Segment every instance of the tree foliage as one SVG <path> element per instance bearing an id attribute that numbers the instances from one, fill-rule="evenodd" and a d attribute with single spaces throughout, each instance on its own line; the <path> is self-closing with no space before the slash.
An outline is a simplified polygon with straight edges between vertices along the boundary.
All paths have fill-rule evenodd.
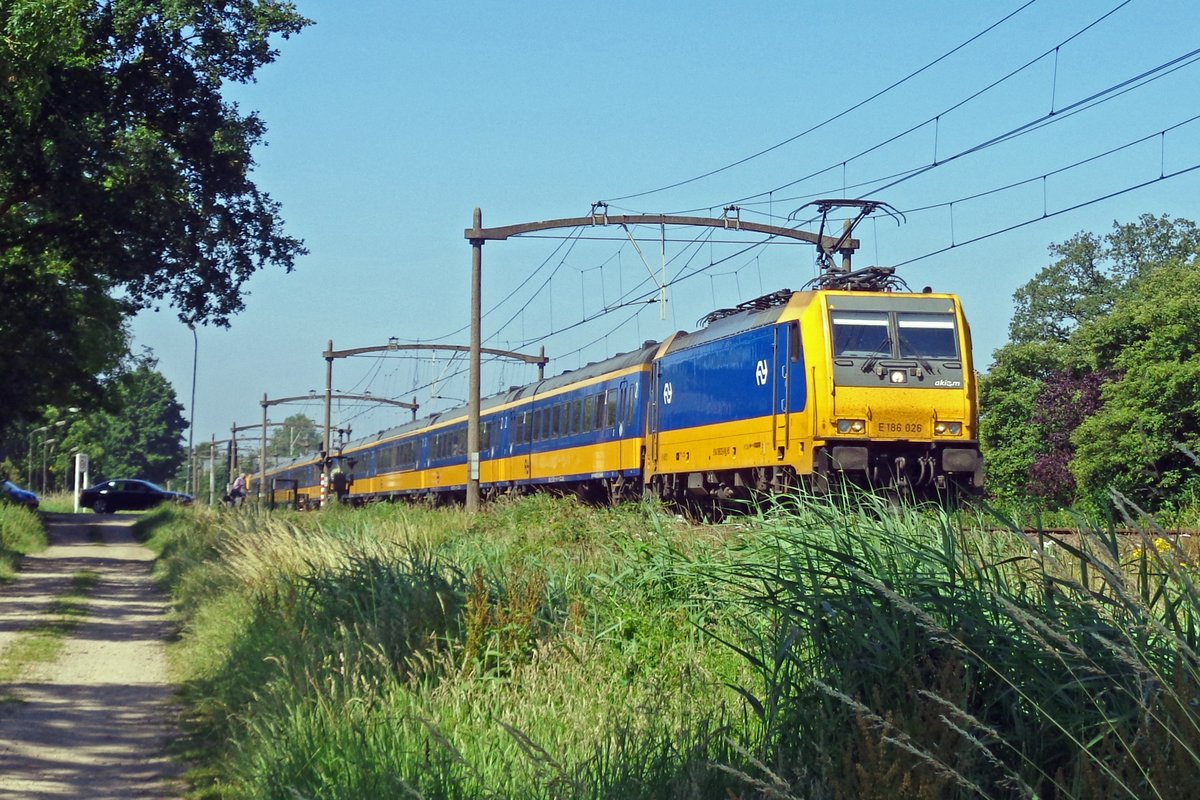
<path id="1" fill-rule="evenodd" d="M 1075 456 L 1074 434 L 1084 421 L 1098 412 L 1102 405 L 1101 388 L 1115 377 L 1110 370 L 1100 370 L 1081 374 L 1075 371 L 1058 371 L 1041 382 L 1032 409 L 1031 429 L 1038 438 L 1039 448 L 1029 469 L 1028 492 L 1060 505 L 1072 503 L 1078 486 L 1070 467 Z"/>
<path id="2" fill-rule="evenodd" d="M 315 422 L 303 413 L 298 413 L 287 417 L 281 425 L 273 431 L 268 441 L 267 448 L 268 455 L 274 459 L 290 459 L 299 455 L 312 454 L 319 450 L 322 438 Z"/>
<path id="3" fill-rule="evenodd" d="M 1195 256 L 1185 262 L 1173 261 L 1133 282 L 1108 315 L 1081 329 L 1076 337 L 1081 359 L 1093 368 L 1117 370 L 1121 377 L 1103 387 L 1104 405 L 1082 422 L 1072 438 L 1078 453 L 1071 467 L 1082 489 L 1094 493 L 1113 488 L 1153 506 L 1200 488 L 1200 468 L 1187 453 L 1200 447 L 1200 269 L 1200 259 Z"/>
<path id="4" fill-rule="evenodd" d="M 1064 363 L 1063 346 L 1056 342 L 1011 343 L 995 352 L 993 367 L 980 382 L 980 440 L 985 456 L 987 485 L 993 494 L 1003 496 L 1024 494 L 1028 488 L 1030 467 L 1041 452 L 1042 442 L 1038 432 L 1030 423 L 1042 383 L 1047 377 L 1058 372 Z"/>
<path id="5" fill-rule="evenodd" d="M 1200 443 L 1200 229 L 1189 221 L 1144 215 L 1136 223 L 1117 225 L 1105 238 L 1084 232 L 1050 250 L 1060 258 L 1018 291 L 1010 343 L 996 352 L 994 365 L 981 384 L 981 439 L 989 460 L 989 479 L 998 494 L 1031 494 L 1056 503 L 1068 503 L 1080 496 L 1099 498 L 1114 489 L 1156 508 L 1197 490 L 1197 464 L 1188 456 Z"/>
<path id="6" fill-rule="evenodd" d="M 187 324 L 224 324 L 242 308 L 241 287 L 254 272 L 271 264 L 290 270 L 303 245 L 283 232 L 279 206 L 251 181 L 252 149 L 264 139 L 262 120 L 221 98 L 223 83 L 251 81 L 257 69 L 275 59 L 272 37 L 294 35 L 309 23 L 283 0 L 230 0 L 216 4 L 195 0 L 8 0 L 0 4 L 0 332 L 7 344 L 0 356 L 0 405 L 19 418 L 41 403 L 60 401 L 81 387 L 98 393 L 101 375 L 125 355 L 124 321 L 139 310 L 169 304 Z"/>
<path id="7" fill-rule="evenodd" d="M 1079 326 L 1108 312 L 1116 300 L 1130 284 L 1162 264 L 1189 258 L 1200 249 L 1200 228 L 1190 221 L 1145 214 L 1135 223 L 1115 224 L 1112 232 L 1103 238 L 1091 233 L 1079 233 L 1064 243 L 1050 245 L 1050 252 L 1059 258 L 1014 293 L 1014 315 L 1010 325 L 1010 339 L 1015 343 L 1046 341 L 1066 342 Z"/>
<path id="8" fill-rule="evenodd" d="M 157 362 L 148 354 L 132 359 L 130 367 L 105 381 L 102 398 L 103 410 L 86 414 L 69 424 L 58 446 L 59 453 L 77 449 L 89 455 L 92 482 L 115 478 L 134 477 L 162 483 L 174 476 L 186 459 L 186 450 L 181 440 L 188 425 L 173 388 L 156 368 Z"/>

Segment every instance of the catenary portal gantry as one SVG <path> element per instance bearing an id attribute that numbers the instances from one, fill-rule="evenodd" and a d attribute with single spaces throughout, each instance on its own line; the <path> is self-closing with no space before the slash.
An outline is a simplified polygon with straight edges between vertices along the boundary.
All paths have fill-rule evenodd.
<path id="1" fill-rule="evenodd" d="M 609 216 L 606 203 L 596 203 L 588 216 L 556 219 L 489 228 L 482 227 L 482 209 L 474 209 L 472 227 L 465 230 L 464 236 L 472 246 L 470 352 L 467 441 L 468 466 L 465 505 L 468 512 L 478 511 L 480 506 L 479 465 L 480 440 L 481 328 L 481 294 L 482 248 L 485 242 L 506 240 L 512 237 L 546 230 L 613 225 L 624 226 L 644 225 L 706 227 L 753 232 L 768 236 L 802 241 L 816 245 L 821 253 L 828 254 L 836 251 L 843 256 L 842 270 L 849 272 L 852 253 L 859 248 L 859 240 L 849 238 L 848 231 L 840 237 L 831 237 L 800 230 L 746 221 L 729 213 L 736 208 L 726 209 L 726 216 L 715 218 L 689 216 L 626 214 Z"/>

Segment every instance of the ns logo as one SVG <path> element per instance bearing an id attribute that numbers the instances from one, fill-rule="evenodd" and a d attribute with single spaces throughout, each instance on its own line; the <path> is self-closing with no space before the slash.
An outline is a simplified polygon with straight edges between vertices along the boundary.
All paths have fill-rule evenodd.
<path id="1" fill-rule="evenodd" d="M 768 361 L 764 359 L 757 362 L 755 370 L 755 379 L 758 386 L 766 386 L 769 375 L 769 370 Z"/>

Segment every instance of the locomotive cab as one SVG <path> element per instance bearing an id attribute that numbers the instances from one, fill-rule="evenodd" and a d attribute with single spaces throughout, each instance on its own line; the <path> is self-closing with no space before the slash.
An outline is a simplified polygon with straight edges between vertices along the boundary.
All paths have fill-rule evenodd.
<path id="1" fill-rule="evenodd" d="M 823 477 L 838 477 L 869 486 L 923 494 L 957 487 L 976 488 L 982 483 L 982 464 L 977 441 L 976 385 L 972 367 L 969 329 L 957 298 L 953 295 L 846 292 L 822 292 L 824 333 L 818 340 L 824 352 L 811 354 L 812 362 L 825 364 L 825 390 L 815 400 L 817 423 L 813 470 Z"/>

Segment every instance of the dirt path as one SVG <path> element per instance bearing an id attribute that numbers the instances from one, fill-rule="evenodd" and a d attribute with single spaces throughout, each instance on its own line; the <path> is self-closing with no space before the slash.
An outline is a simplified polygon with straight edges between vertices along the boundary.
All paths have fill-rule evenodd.
<path id="1" fill-rule="evenodd" d="M 115 515 L 47 515 L 50 548 L 25 560 L 21 577 L 0 590 L 0 649 L 14 642 L 29 626 L 45 621 L 52 601 L 70 591 L 72 576 L 87 569 L 100 576 L 86 598 L 87 615 L 71 633 L 54 664 L 33 664 L 17 683 L 0 688 L 17 699 L 0 707 L 0 798 L 170 798 L 179 796 L 178 770 L 165 753 L 172 734 L 173 688 L 168 681 L 164 641 L 171 635 L 165 601 L 150 577 L 152 553 L 132 539 L 129 529 L 136 517 Z"/>

